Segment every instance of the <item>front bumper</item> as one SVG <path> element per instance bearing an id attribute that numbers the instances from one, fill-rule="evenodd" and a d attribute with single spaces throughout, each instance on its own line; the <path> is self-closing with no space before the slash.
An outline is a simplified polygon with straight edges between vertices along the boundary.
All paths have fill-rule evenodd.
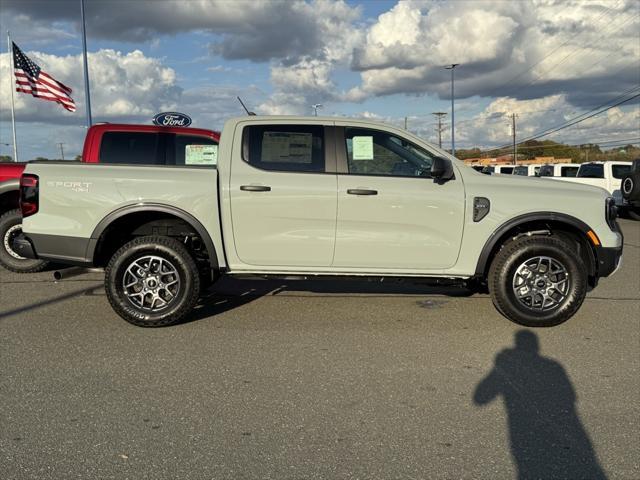
<path id="1" fill-rule="evenodd" d="M 621 245 L 620 247 L 606 248 L 602 247 L 597 250 L 597 277 L 606 277 L 614 273 L 619 267 L 621 263 L 623 249 Z"/>

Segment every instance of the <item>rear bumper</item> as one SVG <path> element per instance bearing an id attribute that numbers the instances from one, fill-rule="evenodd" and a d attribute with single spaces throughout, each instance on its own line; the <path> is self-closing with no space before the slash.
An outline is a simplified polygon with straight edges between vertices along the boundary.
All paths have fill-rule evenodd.
<path id="1" fill-rule="evenodd" d="M 21 256 L 25 258 L 32 259 L 38 259 L 33 246 L 30 240 L 22 233 L 21 233 L 15 237 L 11 246 L 14 252 Z"/>
<path id="2" fill-rule="evenodd" d="M 602 247 L 597 250 L 597 277 L 606 277 L 611 275 L 620 267 L 623 249 L 621 245 L 620 247 L 606 248 Z"/>
<path id="3" fill-rule="evenodd" d="M 42 259 L 64 264 L 84 267 L 91 266 L 91 260 L 86 258 L 86 254 L 90 239 L 38 234 L 27 234 L 21 233 L 14 239 L 12 247 L 16 253 L 26 258 L 33 259 Z"/>

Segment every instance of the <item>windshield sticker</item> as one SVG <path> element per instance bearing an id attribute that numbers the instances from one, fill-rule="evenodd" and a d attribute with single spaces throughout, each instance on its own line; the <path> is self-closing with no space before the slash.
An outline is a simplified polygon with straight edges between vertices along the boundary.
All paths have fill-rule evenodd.
<path id="1" fill-rule="evenodd" d="M 261 162 L 281 162 L 304 163 L 309 163 L 312 157 L 313 137 L 312 133 L 292 132 L 274 132 L 266 131 L 263 136 L 262 151 Z"/>
<path id="2" fill-rule="evenodd" d="M 353 156 L 353 160 L 374 160 L 373 145 L 373 136 L 354 136 L 352 140 Z"/>
<path id="3" fill-rule="evenodd" d="M 218 145 L 201 145 L 193 144 L 191 145 L 186 145 L 185 150 L 185 165 L 217 165 L 217 161 Z"/>

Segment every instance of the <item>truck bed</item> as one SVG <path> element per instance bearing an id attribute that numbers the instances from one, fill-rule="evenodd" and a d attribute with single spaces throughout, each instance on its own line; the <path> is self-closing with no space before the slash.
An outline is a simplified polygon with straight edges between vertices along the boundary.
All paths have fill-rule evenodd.
<path id="1" fill-rule="evenodd" d="M 211 234 L 217 251 L 223 252 L 220 234 L 217 179 L 219 174 L 215 168 L 194 166 L 185 167 L 155 166 L 140 165 L 136 166 L 43 161 L 30 163 L 29 173 L 37 175 L 43 179 L 40 183 L 40 207 L 36 216 L 24 218 L 24 230 L 29 232 L 31 236 L 45 235 L 59 241 L 66 241 L 78 252 L 78 246 L 93 240 L 96 228 L 106 216 L 118 210 L 147 205 L 169 205 L 197 219 Z M 44 256 L 49 252 L 41 252 Z"/>

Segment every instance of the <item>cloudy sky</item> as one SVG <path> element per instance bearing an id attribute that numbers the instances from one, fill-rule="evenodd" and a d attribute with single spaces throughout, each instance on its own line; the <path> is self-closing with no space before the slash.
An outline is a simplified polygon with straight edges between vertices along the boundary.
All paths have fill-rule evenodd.
<path id="1" fill-rule="evenodd" d="M 497 146 L 510 142 L 509 114 L 518 113 L 518 137 L 523 138 L 598 107 L 640 92 L 640 3 L 636 0 L 595 0 L 449 1 L 423 0 L 377 1 L 273 0 L 269 1 L 177 0 L 86 0 L 89 63 L 94 121 L 146 123 L 159 111 L 178 110 L 193 116 L 195 126 L 220 130 L 226 118 L 244 113 L 235 98 L 239 94 L 254 111 L 264 114 L 312 114 L 311 104 L 322 103 L 321 114 L 367 117 L 402 125 L 406 116 L 409 129 L 430 141 L 437 139 L 432 111 L 450 112 L 450 75 L 444 65 L 459 62 L 456 72 L 456 146 L 460 148 Z M 76 113 L 65 112 L 59 105 L 16 93 L 20 159 L 58 156 L 57 142 L 64 142 L 66 157 L 80 153 L 85 130 L 85 104 L 82 74 L 79 0 L 0 0 L 0 31 L 11 30 L 14 41 L 47 72 L 73 89 L 78 109 Z M 640 114 L 637 99 L 544 138 L 574 143 L 620 140 L 640 137 Z M 0 55 L 0 154 L 11 151 L 10 107 L 9 58 L 5 52 Z M 442 136 L 446 147 L 450 138 L 448 128 Z"/>

